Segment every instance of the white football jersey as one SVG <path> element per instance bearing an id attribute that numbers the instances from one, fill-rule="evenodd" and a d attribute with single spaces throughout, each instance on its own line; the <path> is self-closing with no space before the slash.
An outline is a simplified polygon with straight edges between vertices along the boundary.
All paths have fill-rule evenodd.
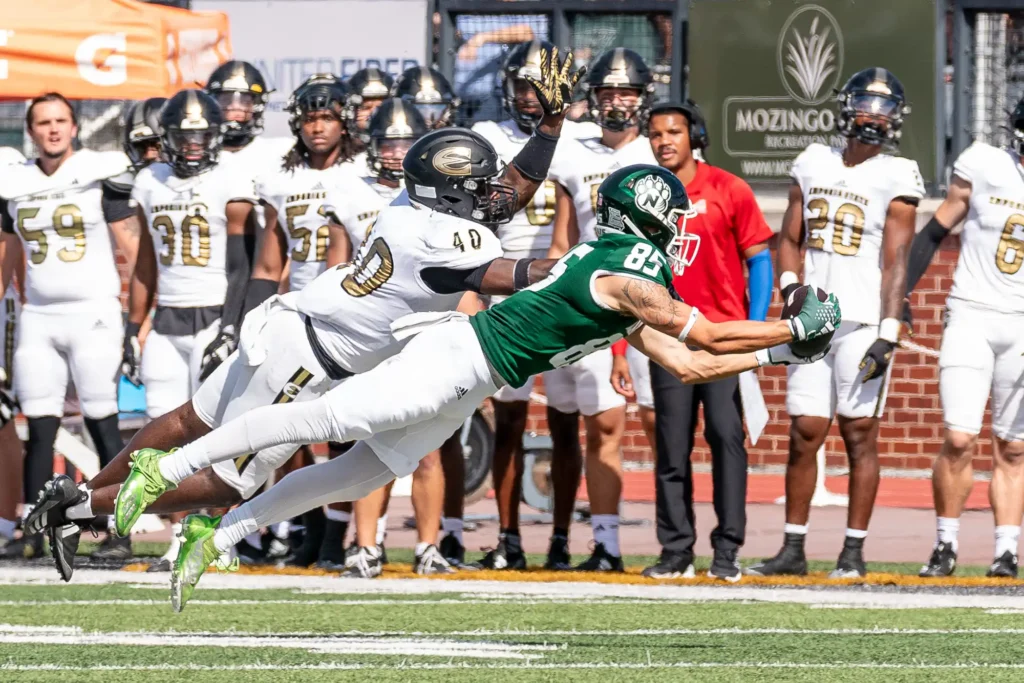
<path id="1" fill-rule="evenodd" d="M 464 293 L 439 294 L 425 285 L 421 273 L 428 268 L 445 268 L 463 271 L 476 268 L 502 256 L 501 245 L 496 236 L 484 226 L 412 204 L 404 193 L 381 212 L 353 262 L 329 269 L 298 294 L 297 310 L 311 318 L 321 342 L 341 366 L 355 373 L 367 371 L 396 353 L 400 347 L 391 335 L 391 323 L 410 313 L 455 310 Z"/>
<path id="2" fill-rule="evenodd" d="M 122 173 L 130 162 L 123 153 L 80 150 L 64 162 L 53 175 L 47 177 L 33 161 L 0 167 L 0 195 L 5 201 L 4 231 L 18 234 L 26 255 L 26 310 L 47 306 L 49 311 L 62 304 L 101 300 L 107 303 L 120 295 L 121 281 L 115 263 L 105 204 L 104 180 Z M 108 220 L 118 220 L 126 216 L 112 216 Z"/>
<path id="3" fill-rule="evenodd" d="M 596 206 L 598 189 L 602 181 L 617 169 L 634 164 L 658 165 L 647 137 L 641 135 L 616 151 L 602 144 L 600 136 L 569 140 L 559 145 L 549 172 L 549 178 L 562 185 L 571 195 L 575 209 L 580 243 L 596 240 Z"/>
<path id="4" fill-rule="evenodd" d="M 976 141 L 958 157 L 952 172 L 972 184 L 968 213 L 961 236 L 960 254 L 949 296 L 981 308 L 1010 313 L 1024 313 L 1024 229 L 1024 170 L 1016 153 Z"/>
<path id="5" fill-rule="evenodd" d="M 344 227 L 349 237 L 353 257 L 359 249 L 381 211 L 392 203 L 403 191 L 403 186 L 393 187 L 379 183 L 375 177 L 370 175 L 368 169 L 356 174 L 357 168 L 353 162 L 344 181 L 343 190 L 332 202 L 335 217 Z"/>
<path id="6" fill-rule="evenodd" d="M 23 163 L 25 159 L 24 155 L 19 151 L 10 147 L 0 147 L 0 166 L 2 166 L 19 163 Z"/>
<path id="7" fill-rule="evenodd" d="M 253 183 L 258 179 L 281 169 L 285 155 L 291 150 L 295 143 L 295 139 L 288 137 L 267 137 L 259 135 L 243 148 L 234 151 L 222 150 L 219 157 L 218 164 L 223 165 L 232 164 Z M 256 217 L 260 227 L 265 227 L 265 214 L 262 206 L 256 205 L 255 210 Z"/>
<path id="8" fill-rule="evenodd" d="M 287 239 L 289 260 L 289 291 L 299 291 L 326 269 L 326 260 L 329 241 L 329 222 L 324 202 L 328 194 L 343 187 L 349 175 L 341 166 L 336 165 L 320 171 L 304 165 L 292 170 L 281 169 L 257 180 L 256 191 L 259 199 L 274 208 L 277 213 L 279 227 Z"/>
<path id="9" fill-rule="evenodd" d="M 555 211 L 555 181 L 547 180 L 536 192 L 531 203 L 524 209 L 516 214 L 509 223 L 498 226 L 497 232 L 506 256 L 513 258 L 545 258 L 550 247 Z M 530 133 L 526 133 L 513 120 L 509 119 L 501 122 L 481 121 L 474 124 L 472 130 L 480 134 L 491 143 L 504 163 L 509 165 L 530 138 Z M 600 136 L 600 129 L 590 123 L 578 123 L 566 120 L 563 125 L 560 140 L 576 139 L 595 135 Z M 560 141 L 559 145 L 567 144 Z"/>
<path id="10" fill-rule="evenodd" d="M 230 165 L 219 164 L 195 177 L 178 178 L 166 163 L 155 163 L 138 172 L 131 197 L 144 211 L 152 239 L 158 265 L 158 298 L 161 306 L 177 308 L 192 308 L 224 305 L 227 288 L 226 266 L 227 236 L 226 205 L 233 201 L 256 202 L 251 178 L 237 174 Z"/>
<path id="11" fill-rule="evenodd" d="M 904 197 L 919 199 L 925 195 L 923 183 L 916 161 L 886 154 L 879 154 L 853 167 L 848 167 L 843 163 L 842 150 L 816 143 L 808 146 L 793 163 L 791 176 L 802 188 L 806 248 L 803 282 L 835 294 L 842 307 L 843 319 L 868 324 L 878 324 L 880 320 L 881 296 L 882 236 L 889 205 L 895 198 Z"/>

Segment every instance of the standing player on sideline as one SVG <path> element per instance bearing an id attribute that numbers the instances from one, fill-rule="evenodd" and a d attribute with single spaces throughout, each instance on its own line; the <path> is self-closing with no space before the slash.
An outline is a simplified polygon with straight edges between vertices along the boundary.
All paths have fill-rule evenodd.
<path id="1" fill-rule="evenodd" d="M 394 81 L 390 75 L 375 67 L 366 67 L 353 74 L 345 83 L 348 88 L 348 96 L 346 110 L 346 120 L 349 132 L 358 148 L 359 153 L 353 161 L 353 168 L 361 171 L 365 162 L 364 151 L 370 140 L 367 133 L 370 118 L 375 110 L 391 95 Z"/>
<path id="2" fill-rule="evenodd" d="M 13 418 L 17 411 L 13 390 L 13 358 L 17 337 L 17 323 L 21 305 L 20 292 L 24 290 L 25 260 L 17 241 L 0 240 L 0 270 L 14 272 L 19 286 L 15 287 L 13 279 L 4 292 L 0 309 L 0 369 L 4 370 L 0 381 L 0 469 L 6 476 L 0 486 L 0 552 L 7 541 L 13 540 L 16 524 L 16 508 L 23 495 L 22 471 L 24 452 L 16 431 Z M 11 147 L 0 147 L 0 167 L 24 163 L 25 159 L 21 153 Z"/>
<path id="3" fill-rule="evenodd" d="M 121 371 L 135 384 L 146 384 L 147 417 L 157 419 L 190 399 L 198 389 L 202 354 L 218 330 L 221 317 L 240 311 L 250 267 L 246 249 L 246 229 L 256 200 L 250 180 L 219 162 L 224 121 L 218 104 L 202 90 L 182 90 L 162 106 L 160 123 L 162 152 L 166 161 L 146 166 L 135 179 L 132 198 L 138 206 L 139 222 L 148 228 L 142 232 L 138 261 L 129 287 L 129 304 Z M 139 333 L 158 293 L 159 300 L 140 360 Z M 130 554 L 130 540 L 128 536 L 112 540 Z M 169 566 L 171 557 L 166 556 L 156 564 Z M 173 540 L 169 553 L 176 550 Z"/>
<path id="4" fill-rule="evenodd" d="M 848 139 L 844 150 L 813 143 L 794 161 L 787 212 L 784 217 L 779 248 L 780 284 L 784 301 L 797 286 L 802 244 L 807 244 L 803 283 L 836 292 L 844 301 L 844 325 L 837 331 L 832 350 L 823 363 L 788 371 L 786 408 L 791 417 L 789 461 L 786 476 L 786 518 L 784 546 L 776 556 L 746 569 L 748 575 L 804 575 L 807 570 L 804 546 L 817 466 L 816 455 L 836 414 L 850 464 L 850 494 L 846 538 L 832 578 L 864 577 L 866 570 L 863 548 L 879 482 L 877 443 L 879 420 L 884 408 L 890 361 L 898 338 L 905 286 L 907 254 L 914 235 L 916 208 L 925 191 L 916 162 L 883 153 L 883 146 L 898 144 L 903 120 L 908 111 L 902 84 L 886 69 L 870 68 L 853 74 L 838 94 L 837 130 Z"/>
<path id="5" fill-rule="evenodd" d="M 393 95 L 415 106 L 430 129 L 439 129 L 455 125 L 455 117 L 460 101 L 446 78 L 437 69 L 422 67 L 410 67 L 398 77 L 393 88 Z"/>
<path id="6" fill-rule="evenodd" d="M 68 100 L 58 93 L 48 93 L 33 100 L 26 111 L 26 126 L 40 156 L 32 162 L 0 168 L 0 224 L 7 249 L 20 239 L 27 258 L 24 307 L 14 361 L 15 392 L 30 426 L 24 476 L 25 500 L 31 500 L 53 474 L 53 444 L 60 425 L 69 375 L 74 379 L 86 427 L 95 444 L 101 464 L 108 464 L 122 447 L 117 414 L 117 381 L 122 337 L 121 282 L 114 259 L 114 243 L 133 269 L 137 252 L 139 227 L 128 196 L 106 181 L 124 172 L 129 162 L 122 152 L 73 151 L 73 141 L 78 131 L 74 110 Z M 43 547 L 39 534 L 28 534 L 4 547 L 3 556 L 40 555 Z M 2 289 L 7 290 L 12 274 L 10 267 L 1 267 Z M 32 504 L 25 504 L 26 516 L 31 512 Z"/>
<path id="7" fill-rule="evenodd" d="M 354 263 L 327 271 L 301 292 L 272 298 L 246 318 L 242 347 L 204 383 L 192 401 L 146 425 L 120 455 L 80 490 L 63 474 L 48 484 L 36 512 L 25 520 L 26 528 L 37 532 L 45 528 L 55 541 L 55 560 L 62 579 L 70 580 L 78 538 L 73 521 L 111 512 L 120 490 L 142 494 L 162 481 L 151 449 L 176 447 L 207 434 L 216 426 L 261 404 L 299 402 L 323 394 L 332 383 L 370 369 L 399 351 L 390 324 L 408 313 L 452 310 L 466 290 L 507 293 L 546 276 L 553 262 L 535 263 L 497 258 L 501 248 L 492 234 L 451 216 L 475 213 L 480 224 L 496 224 L 508 219 L 537 190 L 555 147 L 547 138 L 536 137 L 501 176 L 497 154 L 478 136 L 466 130 L 436 131 L 438 187 L 419 185 L 418 194 L 434 190 L 438 212 L 404 193 L 382 214 Z M 225 462 L 185 480 L 159 502 L 163 512 L 232 505 L 253 495 L 268 477 L 299 445 L 295 442 Z M 555 63 L 544 68 L 545 82 L 568 69 Z M 560 115 L 547 122 L 547 136 L 557 133 Z M 135 470 L 134 484 L 119 486 Z M 141 443 L 151 447 L 136 453 Z M 126 520 L 124 531 L 134 523 Z"/>
<path id="8" fill-rule="evenodd" d="M 695 309 L 672 300 L 670 263 L 679 262 L 679 226 L 692 212 L 682 184 L 668 170 L 638 164 L 618 170 L 604 182 L 599 201 L 600 222 L 608 234 L 572 249 L 542 282 L 471 318 L 458 314 L 407 317 L 393 325 L 397 338 L 415 336 L 395 358 L 302 407 L 268 406 L 249 413 L 174 453 L 152 452 L 161 473 L 142 497 L 140 488 L 118 500 L 118 519 L 128 524 L 179 477 L 207 464 L 235 457 L 240 449 L 270 446 L 292 440 L 365 439 L 336 460 L 292 473 L 268 492 L 228 514 L 219 530 L 219 520 L 192 514 L 184 524 L 184 542 L 172 575 L 172 606 L 180 612 L 207 566 L 251 528 L 328 501 L 352 499 L 414 469 L 422 454 L 440 445 L 501 384 L 519 385 L 538 372 L 577 361 L 625 335 L 658 362 L 688 381 L 705 381 L 767 364 L 797 362 L 787 344 L 794 339 L 828 336 L 842 317 L 834 295 L 823 303 L 810 295 L 795 319 L 770 323 L 747 322 L 710 323 Z M 435 168 L 444 168 L 452 158 L 451 147 L 434 147 L 435 138 L 427 136 L 407 155 L 406 174 L 411 189 L 428 181 L 427 160 Z M 548 101 L 544 109 L 559 111 L 569 104 Z M 684 340 L 716 353 L 689 351 Z M 566 100 L 572 91 L 560 88 Z"/>
<path id="9" fill-rule="evenodd" d="M 684 272 L 675 272 L 674 286 L 678 292 L 686 292 L 686 301 L 712 321 L 765 320 L 774 288 L 768 240 L 773 236 L 749 186 L 734 175 L 696 159 L 693 152 L 708 147 L 707 127 L 695 102 L 660 103 L 651 109 L 648 126 L 651 147 L 661 166 L 670 169 L 684 185 L 698 215 L 687 223 L 693 257 Z M 692 386 L 681 384 L 661 367 L 642 359 L 649 370 L 648 387 L 637 388 L 638 395 L 645 389 L 657 405 L 656 442 L 657 535 L 663 550 L 658 563 L 644 570 L 644 575 L 657 579 L 691 575 L 696 537 L 691 460 L 699 404 L 703 404 L 706 438 L 711 446 L 714 504 L 718 524 L 710 534 L 714 553 L 708 576 L 734 582 L 741 578 L 737 554 L 746 537 L 747 455 L 738 377 Z M 749 272 L 749 292 L 744 270 L 745 263 Z M 613 386 L 623 380 L 612 375 Z"/>
<path id="10" fill-rule="evenodd" d="M 977 141 L 957 158 L 947 197 L 911 245 L 906 292 L 913 290 L 948 231 L 967 218 L 961 237 L 960 255 L 948 299 L 940 356 L 940 392 L 945 424 L 945 439 L 933 466 L 933 488 L 937 518 L 937 540 L 930 561 L 921 569 L 920 576 L 950 576 L 956 567 L 959 518 L 973 484 L 972 453 L 981 428 L 986 402 L 991 394 L 994 459 L 989 498 L 995 521 L 995 556 L 987 576 L 1017 578 L 1020 525 L 1024 507 L 1024 423 L 1020 383 L 1024 370 L 1024 252 L 1024 183 L 1021 156 L 1024 151 L 1024 99 L 1018 102 L 1010 118 L 1011 149 L 999 149 Z"/>
<path id="11" fill-rule="evenodd" d="M 503 387 L 494 395 L 495 445 L 492 469 L 499 519 L 498 545 L 474 566 L 491 569 L 521 569 L 527 566 L 521 544 L 518 519 L 522 483 L 523 457 L 522 442 L 533 383 L 532 377 L 521 388 Z M 501 122 L 481 121 L 472 128 L 487 139 L 506 163 L 510 163 L 530 138 L 543 114 L 543 109 L 526 76 L 540 78 L 541 51 L 553 49 L 547 41 L 535 40 L 518 45 L 510 51 L 502 68 L 502 92 L 504 108 L 509 118 Z M 497 227 L 505 258 L 545 258 L 550 248 L 555 212 L 555 182 L 546 179 L 531 202 L 508 223 Z M 556 529 L 549 554 L 564 568 L 568 568 L 567 533 L 573 508 L 569 506 L 556 506 L 554 524 Z M 448 561 L 459 565 L 463 562 L 462 520 L 444 518 L 446 536 L 442 541 L 442 551 Z M 583 137 L 599 131 L 593 124 L 578 124 L 567 120 L 563 125 L 561 139 Z M 551 475 L 557 478 L 565 470 L 555 464 Z M 504 297 L 491 297 L 491 306 L 499 303 Z M 578 483 L 575 479 L 558 489 L 563 490 Z"/>
<path id="12" fill-rule="evenodd" d="M 576 568 L 587 571 L 622 571 L 618 509 L 622 488 L 620 444 L 625 425 L 625 400 L 611 387 L 612 350 L 603 349 L 585 357 L 581 362 L 546 375 L 544 381 L 549 409 L 548 414 L 554 448 L 551 467 L 563 476 L 553 478 L 556 513 L 561 523 L 571 521 L 580 475 L 578 413 L 582 413 L 586 430 L 586 471 L 595 546 L 591 557 Z M 654 90 L 652 74 L 638 54 L 626 48 L 614 48 L 602 54 L 593 64 L 586 83 L 591 114 L 601 129 L 601 136 L 568 141 L 560 147 L 549 176 L 556 182 L 556 217 L 549 257 L 559 258 L 574 244 L 596 240 L 598 188 L 612 171 L 635 163 L 657 164 L 648 141 L 638 130 L 651 104 Z M 569 568 L 568 527 L 556 527 L 546 566 L 553 569 Z"/>

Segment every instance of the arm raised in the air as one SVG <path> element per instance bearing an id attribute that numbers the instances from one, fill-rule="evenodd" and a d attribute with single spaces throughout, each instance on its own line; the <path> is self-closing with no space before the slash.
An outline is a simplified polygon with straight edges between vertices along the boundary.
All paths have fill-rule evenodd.
<path id="1" fill-rule="evenodd" d="M 788 321 L 765 322 L 747 321 L 734 321 L 714 323 L 701 316 L 697 310 L 680 301 L 674 300 L 667 288 L 653 281 L 624 275 L 609 275 L 598 278 L 594 285 L 595 291 L 605 306 L 633 317 L 650 327 L 673 338 L 686 341 L 713 354 L 743 353 L 763 349 L 794 340 L 792 327 Z"/>

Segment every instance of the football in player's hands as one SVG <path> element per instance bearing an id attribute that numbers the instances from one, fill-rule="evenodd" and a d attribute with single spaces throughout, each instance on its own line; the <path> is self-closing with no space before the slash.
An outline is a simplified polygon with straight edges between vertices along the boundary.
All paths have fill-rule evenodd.
<path id="1" fill-rule="evenodd" d="M 790 344 L 795 356 L 811 358 L 820 354 L 830 344 L 839 320 L 828 322 L 832 329 L 821 329 L 819 333 L 812 336 L 812 331 L 817 331 L 823 321 L 815 319 L 816 309 L 823 309 L 824 318 L 832 317 L 827 305 L 831 297 L 821 288 L 814 288 L 816 302 L 806 300 L 813 288 L 809 285 L 803 285 L 791 290 L 784 303 L 781 317 L 785 320 L 793 319 L 800 324 L 797 329 L 803 331 L 803 339 L 796 339 Z"/>
<path id="2" fill-rule="evenodd" d="M 566 111 L 573 103 L 573 93 L 578 83 L 583 77 L 587 70 L 585 66 L 572 71 L 573 55 L 571 51 L 566 54 L 565 59 L 560 62 L 558 48 L 554 47 L 549 54 L 547 50 L 542 49 L 540 55 L 540 80 L 528 75 L 522 77 L 531 84 L 546 115 L 559 115 Z"/>

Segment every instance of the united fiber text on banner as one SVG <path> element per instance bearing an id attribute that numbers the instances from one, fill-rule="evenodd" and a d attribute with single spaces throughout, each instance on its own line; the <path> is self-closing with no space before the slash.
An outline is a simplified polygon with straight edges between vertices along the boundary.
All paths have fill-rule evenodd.
<path id="1" fill-rule="evenodd" d="M 329 2 L 314 0 L 274 0 L 255 2 L 244 0 L 192 0 L 193 9 L 222 11 L 229 15 L 234 58 L 251 62 L 262 72 L 270 87 L 274 89 L 265 119 L 266 133 L 273 136 L 291 135 L 283 109 L 290 93 L 312 74 L 329 72 L 346 78 L 365 66 L 376 66 L 395 76 L 408 67 L 422 64 L 427 53 L 426 38 L 429 19 L 426 0 L 333 0 Z"/>
<path id="2" fill-rule="evenodd" d="M 933 180 L 935 151 L 934 0 L 818 0 L 814 2 L 767 2 L 763 0 L 694 0 L 690 13 L 689 84 L 691 97 L 703 108 L 711 138 L 710 161 L 751 181 L 785 180 L 795 157 L 812 142 L 841 146 L 845 143 L 836 130 L 835 92 L 855 71 L 874 66 L 890 69 L 904 85 L 912 112 L 904 125 L 899 154 L 917 160 L 926 180 Z"/>

